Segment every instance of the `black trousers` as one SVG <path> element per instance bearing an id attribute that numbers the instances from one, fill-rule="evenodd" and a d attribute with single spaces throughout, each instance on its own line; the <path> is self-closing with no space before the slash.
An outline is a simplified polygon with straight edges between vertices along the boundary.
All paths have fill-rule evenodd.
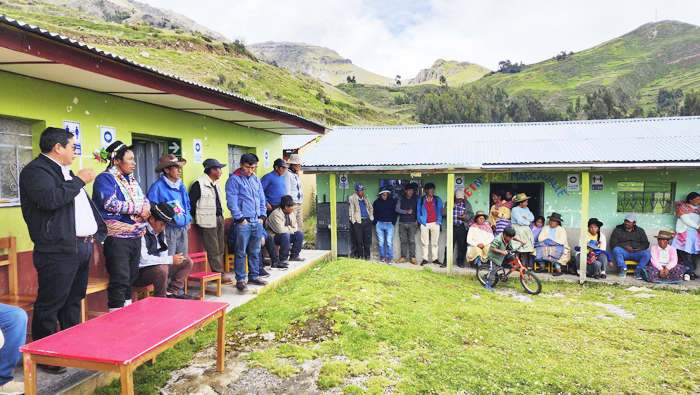
<path id="1" fill-rule="evenodd" d="M 50 253 L 37 251 L 33 251 L 33 262 L 38 274 L 38 293 L 34 306 L 32 324 L 32 336 L 35 341 L 57 333 L 57 319 L 62 329 L 67 329 L 80 323 L 81 301 L 86 295 L 92 251 L 92 242 L 77 242 L 77 252 L 65 253 Z"/>
<path id="2" fill-rule="evenodd" d="M 697 262 L 699 254 L 691 254 L 681 250 L 677 250 L 677 254 L 679 259 L 685 264 L 687 269 L 685 274 L 695 274 L 697 266 Z"/>
<path id="3" fill-rule="evenodd" d="M 124 239 L 113 237 L 107 237 L 103 245 L 107 272 L 109 273 L 109 282 L 107 291 L 108 295 L 108 308 L 118 308 L 123 307 L 125 300 L 131 299 L 132 290 L 131 286 L 137 279 L 139 272 L 139 264 L 141 252 L 141 238 L 129 239 Z"/>
<path id="4" fill-rule="evenodd" d="M 455 244 L 457 244 L 458 250 L 456 259 L 456 263 L 460 266 L 464 265 L 466 261 L 467 245 L 467 229 L 464 223 L 459 225 L 453 225 L 453 249 Z"/>
<path id="5" fill-rule="evenodd" d="M 372 230 L 373 226 L 372 221 L 368 218 L 364 218 L 361 222 L 352 224 L 353 237 L 355 245 L 355 253 L 357 258 L 363 258 L 370 259 L 370 249 L 372 241 Z"/>

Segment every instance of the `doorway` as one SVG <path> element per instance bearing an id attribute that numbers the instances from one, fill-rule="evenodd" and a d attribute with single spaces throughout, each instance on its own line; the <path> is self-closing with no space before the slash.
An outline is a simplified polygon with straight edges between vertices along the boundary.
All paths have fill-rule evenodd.
<path id="1" fill-rule="evenodd" d="M 511 190 L 516 194 L 523 193 L 530 197 L 528 207 L 535 217 L 540 216 L 544 216 L 544 183 L 491 183 L 490 186 L 489 200 L 492 192 Z"/>
<path id="2" fill-rule="evenodd" d="M 140 184 L 145 195 L 147 195 L 151 185 L 160 178 L 160 174 L 155 173 L 155 169 L 159 162 L 159 158 L 164 155 L 164 143 L 155 141 L 139 140 L 133 139 L 133 144 L 136 167 L 134 171 L 134 177 Z"/>

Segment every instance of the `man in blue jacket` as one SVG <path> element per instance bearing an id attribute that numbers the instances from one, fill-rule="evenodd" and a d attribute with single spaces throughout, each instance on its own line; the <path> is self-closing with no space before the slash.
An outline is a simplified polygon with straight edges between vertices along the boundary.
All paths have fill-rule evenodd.
<path id="1" fill-rule="evenodd" d="M 159 163 L 155 170 L 156 173 L 162 173 L 160 179 L 153 183 L 148 194 L 148 198 L 152 205 L 156 205 L 162 202 L 166 202 L 172 207 L 176 214 L 174 219 L 178 226 L 173 226 L 168 224 L 165 230 L 165 236 L 168 241 L 168 256 L 180 254 L 187 258 L 188 250 L 188 231 L 192 221 L 189 195 L 181 179 L 182 167 L 187 163 L 185 159 L 179 158 L 172 154 L 163 156 L 159 159 Z"/>
<path id="2" fill-rule="evenodd" d="M 253 173 L 259 158 L 253 154 L 248 153 L 241 156 L 240 161 L 240 167 L 229 176 L 225 188 L 227 200 L 227 205 L 235 222 L 230 226 L 236 226 L 235 257 L 234 265 L 238 291 L 245 291 L 247 287 L 245 282 L 246 276 L 245 265 L 246 251 L 248 255 L 248 284 L 264 285 L 268 283 L 261 279 L 259 271 L 261 242 L 263 223 L 266 218 L 266 200 L 260 179 Z"/>
<path id="3" fill-rule="evenodd" d="M 435 187 L 434 183 L 426 183 L 424 190 L 426 195 L 419 199 L 417 207 L 417 219 L 420 224 L 422 248 L 422 258 L 421 267 L 430 262 L 428 247 L 430 242 L 430 252 L 434 260 L 431 262 L 440 265 L 438 257 L 438 241 L 441 227 L 442 217 L 441 211 L 442 207 L 442 201 L 438 196 L 434 195 Z"/>

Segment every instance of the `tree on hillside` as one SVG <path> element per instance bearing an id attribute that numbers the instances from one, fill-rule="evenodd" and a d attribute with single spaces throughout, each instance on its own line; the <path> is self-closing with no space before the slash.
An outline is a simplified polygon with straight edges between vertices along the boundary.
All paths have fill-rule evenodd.
<path id="1" fill-rule="evenodd" d="M 691 91 L 686 93 L 682 109 L 681 110 L 681 115 L 688 116 L 695 116 L 700 115 L 700 91 L 691 90 Z"/>
<path id="2" fill-rule="evenodd" d="M 499 68 L 496 72 L 504 74 L 509 73 L 519 73 L 524 67 L 524 65 L 521 61 L 520 64 L 516 63 L 511 63 L 510 59 L 505 61 L 500 61 L 499 64 Z"/>
<path id="3" fill-rule="evenodd" d="M 346 81 L 347 79 L 347 83 L 350 83 L 354 84 L 356 83 L 356 79 L 355 76 L 347 76 Z"/>
<path id="4" fill-rule="evenodd" d="M 439 81 L 441 89 L 447 90 L 448 89 L 448 85 L 446 77 L 443 75 L 442 75 L 439 77 Z"/>
<path id="5" fill-rule="evenodd" d="M 659 92 L 657 96 L 656 116 L 663 117 L 669 117 L 681 115 L 680 107 L 681 101 L 683 98 L 683 93 L 681 89 L 669 90 L 662 88 Z"/>
<path id="6" fill-rule="evenodd" d="M 396 83 L 397 85 L 401 85 L 401 76 L 397 74 L 395 78 Z"/>

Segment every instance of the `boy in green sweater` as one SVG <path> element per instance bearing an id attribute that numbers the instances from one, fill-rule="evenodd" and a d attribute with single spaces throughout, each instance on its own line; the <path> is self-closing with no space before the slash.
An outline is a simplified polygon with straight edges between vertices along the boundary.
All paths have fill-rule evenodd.
<path id="1" fill-rule="evenodd" d="M 506 255 L 508 255 L 507 250 L 512 250 L 511 240 L 515 240 L 523 245 L 527 244 L 525 242 L 515 237 L 515 231 L 512 226 L 507 226 L 502 233 L 491 242 L 487 258 L 491 265 L 491 269 L 487 277 L 487 284 L 483 287 L 491 292 L 495 292 L 491 287 L 492 282 L 494 277 L 501 266 Z"/>

